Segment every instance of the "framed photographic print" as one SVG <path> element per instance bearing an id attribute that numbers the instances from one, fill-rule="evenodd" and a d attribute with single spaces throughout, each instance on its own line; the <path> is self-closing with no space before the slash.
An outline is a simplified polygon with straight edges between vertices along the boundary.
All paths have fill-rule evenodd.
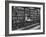
<path id="1" fill-rule="evenodd" d="M 18 35 L 16 36 L 21 35 L 33 35 L 40 34 L 44 34 L 45 30 L 44 26 L 45 28 L 45 15 L 44 17 L 45 13 L 45 3 L 35 2 L 22 2 L 18 1 L 20 2 L 16 1 L 6 1 L 5 4 L 5 20 L 6 18 L 5 23 L 5 35 L 8 36 L 14 36 Z"/>

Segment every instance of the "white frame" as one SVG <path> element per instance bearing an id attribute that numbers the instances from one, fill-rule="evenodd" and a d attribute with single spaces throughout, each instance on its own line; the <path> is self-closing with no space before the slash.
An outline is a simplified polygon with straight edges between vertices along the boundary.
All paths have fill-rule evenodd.
<path id="1" fill-rule="evenodd" d="M 26 33 L 34 33 L 43 32 L 43 5 L 38 5 L 34 4 L 36 5 L 32 4 L 19 4 L 13 3 L 9 3 L 9 34 L 15 34 Z M 41 18 L 40 17 L 41 23 L 41 29 L 39 30 L 26 30 L 24 31 L 20 30 L 16 30 L 12 31 L 12 6 L 19 6 L 30 7 L 40 7 L 41 8 L 40 12 L 40 16 Z"/>

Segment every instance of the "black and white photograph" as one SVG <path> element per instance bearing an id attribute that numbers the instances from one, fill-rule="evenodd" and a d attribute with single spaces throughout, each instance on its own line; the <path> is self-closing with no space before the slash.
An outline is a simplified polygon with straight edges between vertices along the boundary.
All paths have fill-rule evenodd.
<path id="1" fill-rule="evenodd" d="M 32 29 L 36 30 L 40 29 L 40 8 L 36 7 L 21 7 L 17 6 L 19 7 L 13 6 L 12 7 L 12 30 L 31 30 L 29 29 L 34 30 Z"/>
<path id="2" fill-rule="evenodd" d="M 34 3 L 28 3 L 30 2 L 25 3 L 27 2 L 21 3 L 23 2 L 19 3 L 21 2 L 18 3 L 14 2 L 11 3 L 8 3 L 8 7 L 7 5 L 8 9 L 7 9 L 9 13 L 8 12 L 9 17 L 8 15 L 9 21 L 9 25 L 7 25 L 6 29 L 9 29 L 8 30 L 8 34 L 12 35 L 17 34 L 18 35 L 19 34 L 23 34 L 21 35 L 26 34 L 31 34 L 35 33 L 33 34 L 37 33 L 35 34 L 45 33 L 43 32 L 44 30 L 44 24 L 43 26 L 44 22 L 43 20 L 44 20 L 43 16 L 44 18 L 43 14 L 44 16 L 44 9 L 43 11 L 44 7 L 44 5 L 43 7 L 44 3 L 36 3 L 38 4 Z M 9 28 L 7 28 L 7 27 L 8 27 Z M 7 30 L 6 31 L 7 33 Z"/>

